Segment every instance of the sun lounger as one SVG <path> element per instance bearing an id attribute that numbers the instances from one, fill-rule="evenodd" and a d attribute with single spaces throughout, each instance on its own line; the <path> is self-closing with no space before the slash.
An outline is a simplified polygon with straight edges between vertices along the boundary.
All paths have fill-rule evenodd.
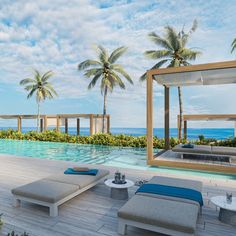
<path id="1" fill-rule="evenodd" d="M 231 162 L 236 160 L 236 148 L 232 147 L 213 146 L 205 145 L 193 145 L 193 147 L 192 148 L 188 148 L 184 147 L 180 144 L 178 145 L 177 145 L 173 148 L 172 149 L 173 152 L 176 152 L 181 154 L 181 158 L 184 158 L 184 154 L 200 156 L 206 156 L 213 157 L 210 159 L 214 160 L 219 161 Z M 213 158 L 216 156 L 218 158 Z"/>
<path id="2" fill-rule="evenodd" d="M 14 206 L 19 208 L 21 200 L 49 207 L 50 216 L 54 217 L 58 215 L 58 206 L 71 199 L 83 192 L 89 189 L 99 183 L 103 178 L 109 174 L 109 171 L 100 169 L 99 170 L 96 176 L 88 175 L 66 175 L 64 174 L 52 175 L 48 177 L 19 187 L 12 190 L 12 193 L 14 197 Z"/>
<path id="3" fill-rule="evenodd" d="M 180 198 L 149 193 L 138 193 L 130 199 L 118 212 L 118 232 L 123 235 L 126 234 L 127 227 L 128 225 L 161 233 L 169 235 L 178 236 L 193 236 L 195 232 L 197 220 L 199 212 L 200 206 L 197 202 L 187 199 Z M 175 187 L 184 188 L 189 188 L 198 191 L 202 192 L 202 183 L 198 181 L 187 180 L 171 178 L 161 177 L 153 177 L 148 183 L 171 186 Z"/>

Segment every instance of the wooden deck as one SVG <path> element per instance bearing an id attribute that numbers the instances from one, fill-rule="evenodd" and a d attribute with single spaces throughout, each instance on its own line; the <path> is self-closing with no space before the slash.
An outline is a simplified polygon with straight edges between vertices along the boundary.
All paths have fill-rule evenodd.
<path id="1" fill-rule="evenodd" d="M 26 231 L 32 236 L 61 236 L 65 235 L 88 236 L 99 236 L 103 235 L 116 236 L 117 226 L 117 211 L 126 201 L 112 200 L 109 196 L 109 189 L 102 183 L 97 186 L 66 203 L 59 208 L 59 216 L 55 218 L 49 218 L 47 208 L 31 204 L 23 203 L 22 208 L 12 208 L 12 197 L 10 190 L 15 187 L 41 178 L 53 173 L 64 170 L 66 167 L 75 165 L 75 163 L 63 161 L 56 161 L 0 155 L 0 212 L 4 214 L 3 218 L 6 223 L 0 235 L 6 235 L 6 232 L 14 229 L 18 234 Z M 169 175 L 163 173 L 159 175 L 202 180 L 204 184 L 204 199 L 205 205 L 203 209 L 203 215 L 199 218 L 196 236 L 236 236 L 236 228 L 219 222 L 217 217 L 218 213 L 215 208 L 209 202 L 210 197 L 216 195 L 225 195 L 226 191 L 231 192 L 236 196 L 236 180 L 232 180 L 212 179 L 204 177 L 187 175 Z M 128 178 L 134 180 L 151 178 L 156 173 L 149 171 L 143 171 L 123 169 L 121 170 L 126 173 Z M 130 227 L 128 229 L 128 235 L 133 236 L 138 236 L 143 235 L 148 236 L 161 235 L 159 234 Z M 117 168 L 100 166 L 98 167 L 109 168 L 112 174 Z M 134 187 L 129 191 L 131 197 L 133 195 L 137 187 Z"/>

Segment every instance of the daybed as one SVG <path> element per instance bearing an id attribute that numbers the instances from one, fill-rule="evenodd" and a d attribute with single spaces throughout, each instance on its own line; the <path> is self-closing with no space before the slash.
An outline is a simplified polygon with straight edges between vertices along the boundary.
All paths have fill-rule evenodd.
<path id="1" fill-rule="evenodd" d="M 193 236 L 195 233 L 196 225 L 200 207 L 199 203 L 189 199 L 161 195 L 150 193 L 145 193 L 137 192 L 118 212 L 118 232 L 123 235 L 126 235 L 128 225 L 161 233 L 176 236 Z M 173 178 L 161 177 L 155 176 L 147 183 L 152 184 L 156 184 L 166 186 L 170 186 L 195 190 L 198 192 L 202 192 L 202 183 L 198 181 L 186 180 Z"/>
<path id="2" fill-rule="evenodd" d="M 71 199 L 83 192 L 89 189 L 99 183 L 103 178 L 109 174 L 109 171 L 105 170 L 99 169 L 96 176 L 88 175 L 68 175 L 62 174 L 52 175 L 46 178 L 39 180 L 33 182 L 16 188 L 11 190 L 14 198 L 14 206 L 19 208 L 21 200 L 49 207 L 50 216 L 55 217 L 58 215 L 58 206 Z"/>
<path id="3" fill-rule="evenodd" d="M 220 161 L 231 162 L 236 160 L 236 148 L 232 147 L 213 146 L 205 145 L 192 145 L 192 147 L 187 147 L 181 144 L 179 144 L 172 148 L 173 153 L 174 152 L 176 152 L 181 154 L 181 158 L 184 158 L 184 154 L 200 156 L 208 156 L 213 160 Z"/>

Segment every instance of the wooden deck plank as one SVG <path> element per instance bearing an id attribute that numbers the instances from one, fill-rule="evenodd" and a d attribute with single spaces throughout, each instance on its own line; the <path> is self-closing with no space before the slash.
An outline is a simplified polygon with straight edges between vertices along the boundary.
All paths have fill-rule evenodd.
<path id="1" fill-rule="evenodd" d="M 47 176 L 54 173 L 60 172 L 69 166 L 77 165 L 76 163 L 63 161 L 57 161 L 18 157 L 6 155 L 0 155 L 0 212 L 4 213 L 4 219 L 6 223 L 4 227 L 1 235 L 6 235 L 8 231 L 14 230 L 18 233 L 25 231 L 29 232 L 31 236 L 63 236 L 67 235 L 90 236 L 99 236 L 104 235 L 113 236 L 117 236 L 117 211 L 126 201 L 113 200 L 109 196 L 110 190 L 102 183 L 101 183 L 59 207 L 59 216 L 51 219 L 48 215 L 48 208 L 32 204 L 24 203 L 21 208 L 12 208 L 12 196 L 10 190 L 15 187 Z M 203 193 L 205 205 L 203 208 L 203 214 L 198 220 L 196 236 L 216 236 L 227 235 L 231 236 L 236 235 L 236 227 L 221 223 L 218 219 L 218 213 L 215 208 L 209 201 L 210 197 L 228 192 L 232 192 L 236 196 L 236 180 L 219 179 L 192 175 L 181 175 L 175 174 L 159 173 L 158 175 L 173 177 L 201 180 L 204 184 Z M 135 180 L 142 179 L 149 179 L 157 173 L 150 171 L 123 169 L 129 179 Z M 132 227 L 128 227 L 128 236 L 139 236 L 143 235 L 148 236 L 161 235 L 156 233 L 139 229 Z M 109 169 L 112 175 L 117 168 L 99 166 L 97 167 Z M 130 198 L 137 188 L 135 186 L 129 190 Z"/>

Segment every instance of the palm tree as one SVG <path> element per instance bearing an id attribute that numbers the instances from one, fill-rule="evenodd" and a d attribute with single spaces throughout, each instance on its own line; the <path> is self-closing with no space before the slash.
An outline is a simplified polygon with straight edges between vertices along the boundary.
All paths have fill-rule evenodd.
<path id="1" fill-rule="evenodd" d="M 32 97 L 35 93 L 36 97 L 36 100 L 38 108 L 37 117 L 37 131 L 39 132 L 40 109 L 41 102 L 45 101 L 47 99 L 53 99 L 55 95 L 56 96 L 57 96 L 57 92 L 54 89 L 52 85 L 48 80 L 53 76 L 53 72 L 52 71 L 48 71 L 42 75 L 40 73 L 38 70 L 34 70 L 34 77 L 32 78 L 27 78 L 20 81 L 20 85 L 25 86 L 24 89 L 28 92 L 29 92 L 27 96 L 28 99 Z"/>
<path id="2" fill-rule="evenodd" d="M 108 92 L 112 92 L 115 86 L 119 86 L 121 89 L 125 89 L 125 85 L 121 77 L 124 77 L 129 83 L 134 84 L 131 78 L 128 74 L 124 69 L 122 65 L 116 63 L 119 58 L 126 52 L 127 48 L 125 47 L 120 47 L 116 49 L 109 55 L 108 51 L 104 47 L 100 46 L 96 46 L 98 53 L 98 60 L 91 60 L 89 59 L 82 62 L 78 65 L 78 70 L 85 70 L 84 76 L 87 78 L 92 78 L 88 86 L 88 89 L 92 89 L 100 80 L 100 85 L 101 93 L 104 97 L 103 102 L 103 120 L 102 131 L 104 134 L 105 128 L 105 117 L 107 110 L 107 98 Z"/>
<path id="3" fill-rule="evenodd" d="M 236 51 L 236 38 L 235 38 L 232 43 L 231 46 L 231 52 L 232 54 L 235 49 Z"/>
<path id="4" fill-rule="evenodd" d="M 162 49 L 146 51 L 144 54 L 147 58 L 152 59 L 159 60 L 151 69 L 156 69 L 161 67 L 165 65 L 168 67 L 176 67 L 190 65 L 189 61 L 195 60 L 201 53 L 200 51 L 194 50 L 194 48 L 187 48 L 187 44 L 191 35 L 197 28 L 197 22 L 195 19 L 190 30 L 186 33 L 183 28 L 180 32 L 177 32 L 175 28 L 168 26 L 165 27 L 165 32 L 164 37 L 159 36 L 154 31 L 148 34 L 149 39 Z M 182 92 L 181 87 L 178 87 L 179 106 L 180 124 L 180 130 L 179 137 L 181 140 L 182 136 L 183 105 L 182 100 Z M 139 78 L 143 82 L 146 78 L 146 73 Z"/>

